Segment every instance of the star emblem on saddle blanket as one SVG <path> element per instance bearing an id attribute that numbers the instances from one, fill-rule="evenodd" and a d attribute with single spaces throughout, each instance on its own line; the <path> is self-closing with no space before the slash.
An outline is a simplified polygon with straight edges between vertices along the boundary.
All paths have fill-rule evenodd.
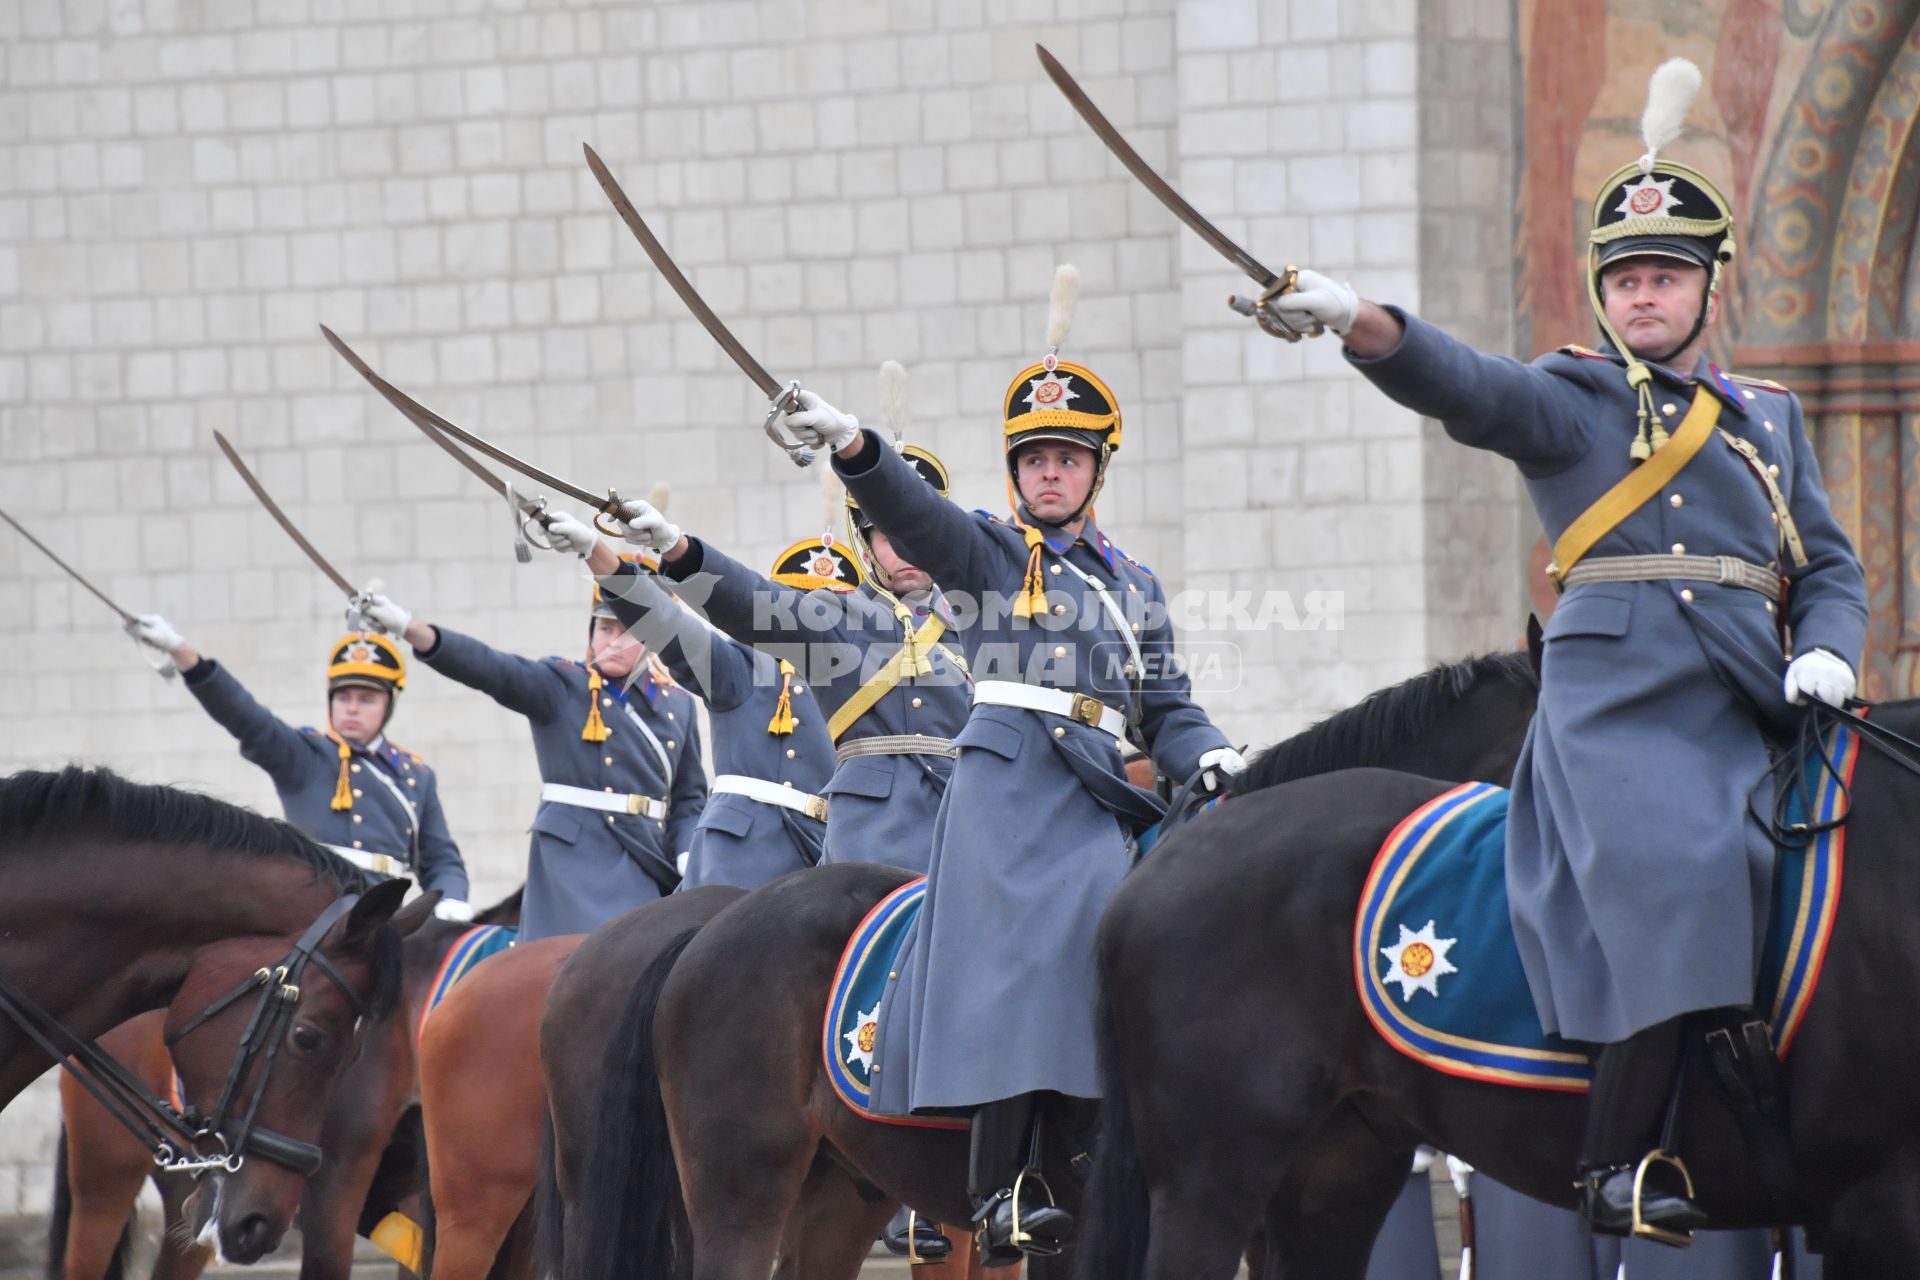
<path id="1" fill-rule="evenodd" d="M 1446 956 L 1458 939 L 1437 939 L 1434 920 L 1430 920 L 1420 931 L 1409 930 L 1404 923 L 1399 925 L 1399 939 L 1396 944 L 1381 948 L 1382 954 L 1389 962 L 1389 970 L 1384 977 L 1385 982 L 1399 984 L 1404 1002 L 1409 1002 L 1416 989 L 1437 997 L 1438 977 L 1459 972 Z"/>
<path id="2" fill-rule="evenodd" d="M 877 1003 L 871 1011 L 863 1012 L 858 1015 L 852 1028 L 842 1035 L 848 1045 L 846 1058 L 849 1065 L 857 1066 L 870 1075 L 874 1065 L 874 1050 L 877 1038 L 877 1020 L 879 1007 Z"/>

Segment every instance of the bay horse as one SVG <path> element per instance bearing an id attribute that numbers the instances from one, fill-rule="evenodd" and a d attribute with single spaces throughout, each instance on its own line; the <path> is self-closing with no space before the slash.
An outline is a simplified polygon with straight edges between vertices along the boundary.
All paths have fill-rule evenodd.
<path id="1" fill-rule="evenodd" d="M 1206 1280 L 1232 1276 L 1247 1232 L 1263 1223 L 1272 1250 L 1265 1280 L 1360 1280 L 1373 1237 L 1421 1141 L 1458 1155 L 1507 1186 L 1547 1202 L 1570 1207 L 1586 1103 L 1581 1093 L 1515 1087 L 1445 1074 L 1404 1056 L 1370 1028 L 1353 976 L 1353 917 L 1375 856 L 1402 817 L 1450 788 L 1429 778 L 1367 768 L 1254 789 L 1174 834 L 1118 892 L 1103 919 L 1099 942 L 1101 1044 L 1106 1095 L 1078 1272 L 1085 1280 Z M 1920 810 L 1920 767 L 1909 744 L 1880 748 L 1863 733 L 1845 826 L 1845 881 L 1817 989 L 1786 1059 L 1791 1181 L 1784 1214 L 1703 1058 L 1703 1037 L 1691 1036 L 1675 1144 L 1716 1227 L 1804 1225 L 1830 1280 L 1920 1276 L 1920 1097 L 1909 1085 L 1909 1012 L 1920 989 L 1920 961 L 1909 914 L 1920 897 L 1920 867 L 1911 848 Z M 1875 706 L 1868 722 L 1911 738 L 1920 732 L 1920 700 Z"/>
<path id="2" fill-rule="evenodd" d="M 366 1218 L 375 1223 L 398 1206 L 396 1194 L 425 1181 L 405 1133 L 395 1135 L 406 1111 L 420 1101 L 414 1034 L 446 953 L 472 927 L 518 923 L 519 890 L 465 924 L 429 918 L 402 942 L 401 1014 L 372 1030 L 332 1096 L 319 1142 L 326 1158 L 302 1196 L 300 1280 L 347 1280 L 351 1273 L 355 1236 Z M 62 1123 L 49 1237 L 48 1280 L 123 1280 L 136 1200 L 141 1186 L 150 1176 L 162 1201 L 164 1229 L 151 1280 L 195 1280 L 212 1258 L 212 1248 L 191 1239 L 184 1227 L 184 1200 L 192 1181 L 156 1168 L 143 1146 L 70 1075 L 60 1081 Z M 160 1097 L 171 1089 L 173 1073 L 158 1015 L 147 1013 L 101 1036 L 100 1043 Z M 369 1196 L 381 1173 L 394 1190 Z"/>
<path id="3" fill-rule="evenodd" d="M 209 1167 L 195 1196 L 199 1219 L 229 1259 L 248 1263 L 272 1250 L 290 1221 L 310 1172 L 325 1102 L 360 1044 L 363 1023 L 378 1026 L 398 999 L 400 936 L 418 926 L 426 913 L 402 904 L 405 881 L 378 885 L 286 824 L 177 788 L 135 784 L 107 771 L 71 767 L 59 772 L 21 772 L 0 781 L 0 975 L 18 991 L 16 1010 L 29 1003 L 72 1035 L 88 1041 L 148 1010 L 165 1009 L 164 1030 L 190 1108 L 212 1108 L 212 1129 L 188 1154 L 217 1143 L 226 1168 Z M 18 1013 L 0 1019 L 0 1107 L 74 1048 L 62 1039 L 52 1054 L 24 1030 Z"/>
<path id="4" fill-rule="evenodd" d="M 966 1133 L 879 1122 L 854 1113 L 834 1092 L 821 1063 L 821 1027 L 832 974 L 852 932 L 879 900 L 911 876 L 879 865 L 842 862 L 787 876 L 736 902 L 636 985 L 609 1055 L 590 1129 L 592 1177 L 566 1198 L 567 1280 L 611 1280 L 636 1275 L 718 1280 L 764 1280 L 778 1260 L 782 1280 L 847 1280 L 855 1275 L 872 1239 L 901 1201 L 943 1222 L 968 1222 Z M 1260 755 L 1249 769 L 1250 786 L 1356 765 L 1388 765 L 1460 780 L 1507 781 L 1533 711 L 1538 685 L 1527 655 L 1514 652 L 1437 669 L 1380 693 Z M 1060 1274 L 1065 1260 L 1031 1259 L 1033 1275 Z M 1061 1176 L 1053 1189 L 1070 1201 L 1077 1189 Z M 789 1228 L 798 1222 L 809 1226 L 802 1251 Z M 1404 1183 L 1412 1147 L 1397 1176 Z"/>

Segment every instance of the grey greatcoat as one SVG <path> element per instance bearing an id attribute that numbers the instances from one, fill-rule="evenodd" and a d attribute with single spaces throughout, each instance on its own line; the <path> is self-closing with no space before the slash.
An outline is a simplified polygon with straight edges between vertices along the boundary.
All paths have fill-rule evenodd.
<path id="1" fill-rule="evenodd" d="M 890 1113 L 971 1107 L 1040 1089 L 1091 1099 L 1100 1093 L 1094 1046 L 1095 928 L 1129 864 L 1128 835 L 1161 817 L 1159 801 L 1127 783 L 1117 738 L 1062 715 L 976 703 L 957 739 L 958 755 L 936 825 L 926 900 L 902 955 L 899 982 L 881 1006 L 874 1109 Z M 1089 519 L 1078 539 L 1050 529 L 1042 557 L 1049 610 L 1042 618 L 1014 619 L 1003 605 L 1019 593 L 1030 556 L 1020 529 L 981 513 L 969 513 L 934 494 L 909 464 L 870 431 L 852 467 L 836 462 L 851 494 L 902 551 L 953 596 L 981 605 L 960 631 L 976 680 L 1009 680 L 1091 696 L 1135 720 L 1151 758 L 1171 778 L 1191 777 L 1203 753 L 1229 744 L 1192 700 L 1186 675 L 1171 661 L 1175 643 L 1159 582 L 1112 546 Z M 1135 628 L 1146 665 L 1136 691 L 1124 638 L 1090 586 L 1060 565 L 1061 559 L 1102 581 Z"/>
<path id="2" fill-rule="evenodd" d="M 678 684 L 707 704 L 715 781 L 731 775 L 758 779 L 788 788 L 801 796 L 819 795 L 834 771 L 834 752 L 824 716 L 811 700 L 801 678 L 783 678 L 778 660 L 709 628 L 651 575 L 625 563 L 617 574 L 599 579 L 603 598 L 631 633 L 662 659 Z M 715 789 L 710 795 L 693 836 L 683 889 L 718 883 L 751 889 L 821 861 L 827 823 L 802 811 Z M 777 732 L 772 728 L 784 689 L 794 722 L 791 731 Z"/>
<path id="3" fill-rule="evenodd" d="M 1784 658 L 1775 602 L 1739 586 L 1673 580 L 1587 583 L 1569 588 L 1547 624 L 1540 701 L 1514 777 L 1506 856 L 1512 921 L 1537 1007 L 1547 1029 L 1574 1040 L 1608 1043 L 1690 1010 L 1750 1003 L 1767 916 L 1774 849 L 1754 813 L 1770 813 L 1769 737 L 1793 730 L 1802 712 L 1783 697 Z M 1476 352 L 1415 318 L 1399 313 L 1406 335 L 1389 355 L 1351 361 L 1392 399 L 1440 422 L 1456 441 L 1498 452 L 1517 463 L 1550 540 L 1629 471 L 1637 402 L 1618 359 L 1577 349 L 1544 355 L 1530 365 Z M 1792 577 L 1785 618 L 1795 653 L 1824 647 L 1858 669 L 1868 619 L 1862 567 L 1830 510 L 1795 395 L 1772 384 L 1730 379 L 1702 361 L 1689 379 L 1653 365 L 1654 401 L 1670 429 L 1683 417 L 1698 387 L 1724 401 L 1718 426 L 1752 443 L 1786 497 L 1809 559 Z M 1672 482 L 1598 543 L 1586 559 L 1650 553 L 1730 556 L 1763 566 L 1785 562 L 1772 507 L 1758 478 L 1729 444 L 1715 436 Z"/>
<path id="4" fill-rule="evenodd" d="M 689 693 L 643 676 L 624 692 L 614 680 L 602 685 L 600 713 L 610 736 L 599 743 L 582 738 L 589 707 L 589 674 L 581 663 L 558 657 L 537 660 L 499 652 L 468 636 L 440 626 L 436 646 L 417 655 L 438 672 L 491 696 L 498 704 L 527 717 L 543 783 L 668 800 L 667 817 L 604 812 L 543 798 L 533 818 L 521 931 L 522 940 L 591 931 L 600 924 L 671 891 L 677 882 L 676 855 L 688 849 L 708 792 L 694 703 Z"/>
<path id="5" fill-rule="evenodd" d="M 807 592 L 775 582 L 696 539 L 690 539 L 690 549 L 680 560 L 662 562 L 661 574 L 676 580 L 719 629 L 762 652 L 791 662 L 805 677 L 819 712 L 831 718 L 901 647 L 904 625 L 866 583 L 845 594 L 823 588 Z M 826 862 L 873 861 L 919 872 L 927 870 L 934 819 L 952 764 L 944 754 L 854 756 L 839 763 L 825 789 L 829 802 Z M 837 748 L 882 736 L 919 735 L 950 740 L 964 723 L 970 694 L 951 627 L 925 655 L 932 670 L 901 680 L 839 735 Z M 914 626 L 925 623 L 925 611 L 912 610 Z"/>
<path id="6" fill-rule="evenodd" d="M 349 746 L 350 810 L 331 808 L 339 777 L 338 743 L 321 730 L 288 726 L 255 700 L 231 673 L 212 659 L 205 658 L 184 673 L 184 684 L 212 718 L 238 740 L 243 758 L 265 770 L 279 795 L 286 820 L 317 842 L 370 854 L 387 854 L 409 867 L 424 888 L 461 901 L 468 900 L 469 881 L 462 857 L 448 830 L 437 789 L 437 777 L 421 758 L 380 736 L 364 747 Z"/>

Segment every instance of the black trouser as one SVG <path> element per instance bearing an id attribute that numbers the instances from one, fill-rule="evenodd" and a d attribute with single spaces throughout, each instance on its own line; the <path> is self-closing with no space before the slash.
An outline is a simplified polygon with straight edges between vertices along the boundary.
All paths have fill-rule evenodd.
<path id="1" fill-rule="evenodd" d="M 1031 1149 L 1031 1133 L 1036 1117 L 1039 1094 L 1029 1093 L 981 1105 L 974 1113 L 971 1121 L 968 1190 L 975 1201 L 983 1201 L 1000 1191 L 1011 1187 L 1027 1163 Z"/>
<path id="2" fill-rule="evenodd" d="M 1596 1063 L 1582 1148 L 1582 1164 L 1588 1168 L 1603 1168 L 1636 1163 L 1657 1146 L 1681 1058 L 1683 1018 L 1677 1017 L 1639 1031 L 1626 1040 L 1601 1046 Z"/>

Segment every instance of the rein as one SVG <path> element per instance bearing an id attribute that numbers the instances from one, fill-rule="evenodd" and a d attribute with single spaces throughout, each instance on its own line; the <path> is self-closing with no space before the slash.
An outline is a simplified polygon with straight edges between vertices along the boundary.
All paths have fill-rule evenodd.
<path id="1" fill-rule="evenodd" d="M 257 1001 L 211 1116 L 176 1108 L 149 1093 L 144 1083 L 91 1040 L 75 1035 L 7 978 L 0 974 L 0 1011 L 56 1062 L 62 1063 L 85 1089 L 148 1149 L 157 1167 L 196 1175 L 215 1168 L 237 1173 L 248 1153 L 309 1178 L 322 1164 L 319 1147 L 254 1125 L 286 1025 L 291 1021 L 300 995 L 299 981 L 311 963 L 340 990 L 358 1020 L 368 1016 L 366 1005 L 333 963 L 317 950 L 328 932 L 360 899 L 350 892 L 333 901 L 310 925 L 290 952 L 275 966 L 259 970 L 213 1002 L 165 1040 L 169 1048 L 231 1006 L 258 991 Z M 234 1106 L 256 1064 L 259 1068 L 236 1133 L 229 1130 Z M 209 1139 L 219 1147 L 209 1154 L 201 1149 Z"/>
<path id="2" fill-rule="evenodd" d="M 1794 751 L 1780 755 L 1765 775 L 1785 784 L 1777 786 L 1771 826 L 1776 841 L 1789 847 L 1799 847 L 1814 837 L 1839 828 L 1846 822 L 1851 810 L 1851 787 L 1838 769 L 1826 730 L 1843 725 L 1888 760 L 1920 777 L 1920 744 L 1881 723 L 1868 720 L 1864 703 L 1860 709 L 1835 707 L 1815 701 L 1804 719 Z M 1814 822 L 1814 784 L 1803 765 L 1808 758 L 1818 759 L 1821 771 L 1833 778 L 1840 790 L 1841 801 L 1833 820 Z M 1806 821 L 1789 822 L 1789 800 L 1798 796 Z"/>

